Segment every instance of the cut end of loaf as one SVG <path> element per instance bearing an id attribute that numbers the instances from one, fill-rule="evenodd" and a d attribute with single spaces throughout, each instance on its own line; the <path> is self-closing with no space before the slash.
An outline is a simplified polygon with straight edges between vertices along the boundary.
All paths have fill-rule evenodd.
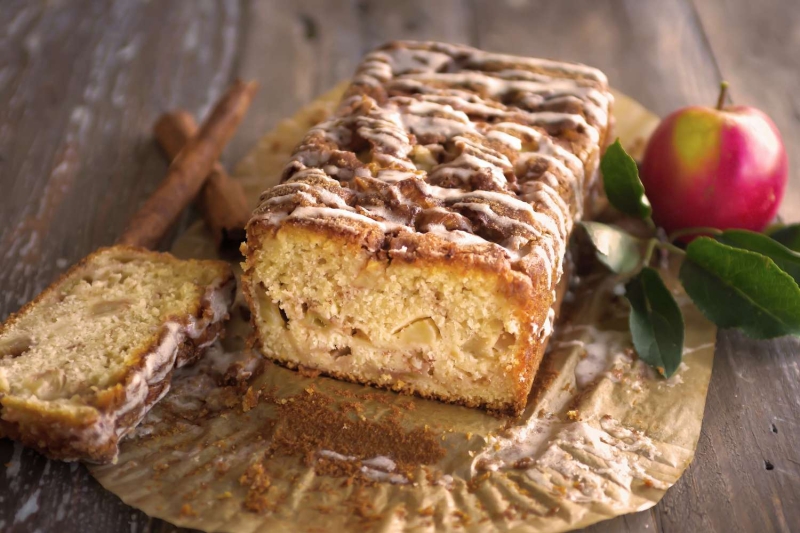
<path id="1" fill-rule="evenodd" d="M 587 66 L 491 53 L 447 43 L 402 41 L 387 44 L 364 57 L 335 115 L 309 130 L 284 169 L 280 184 L 264 192 L 248 225 L 245 277 L 260 346 L 267 356 L 289 366 L 309 366 L 336 377 L 515 414 L 523 409 L 549 335 L 565 275 L 566 249 L 575 221 L 580 219 L 608 128 L 612 99 L 604 74 Z"/>
<path id="2" fill-rule="evenodd" d="M 96 252 L 77 265 L 0 327 L 0 431 L 58 458 L 103 461 L 116 456 L 116 441 L 139 422 L 151 404 L 168 391 L 171 370 L 189 361 L 218 335 L 232 298 L 234 281 L 228 264 L 215 261 L 182 261 L 165 254 L 118 246 Z"/>
<path id="3" fill-rule="evenodd" d="M 278 231 L 261 233 L 254 228 L 250 231 L 244 285 L 261 349 L 273 360 L 290 367 L 308 367 L 335 377 L 470 406 L 517 415 L 524 406 L 543 348 L 536 326 L 546 315 L 546 309 L 536 309 L 530 296 L 534 288 L 513 272 L 471 267 L 460 261 L 411 259 L 400 254 L 370 253 L 350 238 L 299 226 L 284 225 Z"/>

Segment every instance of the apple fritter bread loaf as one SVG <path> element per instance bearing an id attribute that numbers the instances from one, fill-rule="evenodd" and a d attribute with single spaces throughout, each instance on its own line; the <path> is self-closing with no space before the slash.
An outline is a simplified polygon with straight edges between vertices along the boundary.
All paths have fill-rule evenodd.
<path id="1" fill-rule="evenodd" d="M 587 66 L 489 53 L 463 46 L 426 42 L 393 42 L 365 56 L 334 117 L 311 129 L 297 148 L 278 185 L 264 192 L 247 228 L 243 286 L 252 311 L 258 346 L 270 359 L 290 367 L 308 367 L 334 377 L 517 415 L 524 407 L 552 328 L 559 284 L 563 276 L 567 239 L 584 206 L 584 191 L 591 185 L 608 130 L 611 99 L 605 75 Z"/>
<path id="2" fill-rule="evenodd" d="M 172 370 L 195 359 L 219 335 L 233 299 L 235 280 L 228 264 L 220 261 L 182 261 L 168 254 L 121 246 L 98 250 L 76 265 L 34 300 L 0 326 L 0 437 L 11 437 L 55 459 L 106 462 L 116 459 L 118 440 L 135 427 L 155 402 L 168 392 Z"/>

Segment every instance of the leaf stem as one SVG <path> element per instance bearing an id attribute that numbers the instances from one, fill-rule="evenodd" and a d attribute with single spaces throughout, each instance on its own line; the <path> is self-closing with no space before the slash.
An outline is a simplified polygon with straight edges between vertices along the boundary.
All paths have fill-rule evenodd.
<path id="1" fill-rule="evenodd" d="M 643 258 L 642 263 L 643 267 L 649 265 L 651 258 L 656 246 L 659 241 L 653 238 L 648 241 Z"/>
<path id="2" fill-rule="evenodd" d="M 686 256 L 686 251 L 668 242 L 658 241 L 654 241 L 656 246 L 665 250 L 675 253 L 679 255 Z"/>
<path id="3" fill-rule="evenodd" d="M 722 81 L 720 85 L 720 91 L 717 102 L 716 109 L 723 110 L 724 103 L 727 97 L 727 93 L 729 85 L 727 81 Z"/>
<path id="4" fill-rule="evenodd" d="M 716 228 L 710 227 L 695 227 L 691 228 L 685 228 L 674 232 L 669 235 L 667 240 L 671 243 L 681 237 L 688 235 L 708 234 L 715 235 L 720 235 L 724 232 Z"/>

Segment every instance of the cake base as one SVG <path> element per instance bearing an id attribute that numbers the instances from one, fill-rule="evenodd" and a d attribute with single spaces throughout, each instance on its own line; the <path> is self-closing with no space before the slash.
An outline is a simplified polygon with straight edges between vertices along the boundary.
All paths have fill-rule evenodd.
<path id="1" fill-rule="evenodd" d="M 467 261 L 444 257 L 420 260 L 402 253 L 370 252 L 359 245 L 360 240 L 308 227 L 285 225 L 278 229 L 252 234 L 242 287 L 251 309 L 257 347 L 270 359 L 289 368 L 303 367 L 341 379 L 512 415 L 522 412 L 551 330 L 555 311 L 539 305 L 537 295 L 547 288 L 534 286 L 528 278 L 512 271 L 492 268 L 491 258 L 476 256 Z"/>

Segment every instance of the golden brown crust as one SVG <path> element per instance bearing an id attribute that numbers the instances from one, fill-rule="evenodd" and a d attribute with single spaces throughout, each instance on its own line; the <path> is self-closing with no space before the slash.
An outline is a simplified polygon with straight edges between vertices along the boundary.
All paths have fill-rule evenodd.
<path id="1" fill-rule="evenodd" d="M 175 330 L 164 327 L 150 343 L 134 354 L 133 361 L 116 385 L 87 397 L 84 405 L 72 410 L 38 404 L 16 396 L 0 394 L 0 435 L 17 440 L 51 458 L 70 461 L 81 460 L 102 463 L 116 460 L 118 440 L 135 426 L 152 406 L 169 388 L 172 367 L 178 367 L 193 361 L 201 355 L 205 347 L 218 337 L 223 330 L 225 316 L 214 317 L 211 295 L 207 293 L 186 316 L 170 318 Z M 86 257 L 63 274 L 37 297 L 11 316 L 0 328 L 0 336 L 19 319 L 43 302 L 66 281 L 100 254 L 116 251 L 129 251 L 158 260 L 180 261 L 169 254 L 120 245 L 113 247 L 100 249 Z M 232 303 L 235 280 L 228 264 L 221 261 L 202 261 L 204 266 L 215 270 L 217 281 L 209 290 L 220 292 L 228 306 Z M 182 331 L 191 326 L 190 322 L 199 325 L 195 338 L 181 333 L 175 357 L 163 363 L 160 368 L 145 369 L 153 355 L 174 339 L 175 332 Z M 140 399 L 130 397 L 131 391 L 141 387 L 143 378 L 146 392 Z"/>
<path id="2" fill-rule="evenodd" d="M 85 267 L 90 261 L 98 256 L 111 250 L 126 250 L 140 254 L 149 255 L 154 258 L 166 258 L 177 259 L 169 253 L 163 252 L 157 252 L 145 248 L 125 245 L 116 245 L 109 247 L 101 247 L 80 260 L 60 275 L 45 289 L 30 301 L 25 304 L 16 312 L 12 312 L 0 326 L 0 336 L 7 331 L 20 317 L 24 315 L 68 279 L 77 271 Z M 214 265 L 214 268 L 218 269 L 220 276 L 230 280 L 232 276 L 229 265 L 222 261 L 201 261 L 189 259 L 188 262 L 201 262 L 205 264 Z"/>
<path id="3" fill-rule="evenodd" d="M 611 99 L 603 74 L 587 67 L 487 53 L 470 48 L 439 43 L 393 42 L 366 57 L 336 116 L 310 130 L 283 173 L 283 184 L 265 192 L 251 224 L 307 223 L 326 216 L 336 218 L 342 232 L 361 230 L 366 248 L 377 249 L 409 232 L 448 234 L 450 238 L 472 236 L 471 243 L 482 240 L 499 246 L 483 246 L 482 253 L 501 253 L 504 248 L 517 255 L 527 246 L 537 247 L 550 237 L 562 245 L 566 235 L 542 235 L 542 221 L 535 214 L 557 217 L 565 214 L 553 206 L 548 194 L 556 193 L 568 204 L 569 218 L 580 213 L 580 189 L 591 180 L 606 131 Z M 511 260 L 511 267 L 524 272 L 532 265 L 526 256 Z M 502 67 L 525 69 L 527 75 L 494 72 Z M 425 253 L 443 253 L 431 245 Z M 564 86 L 564 79 L 576 80 Z"/>
<path id="4" fill-rule="evenodd" d="M 581 217 L 608 134 L 612 98 L 604 75 L 591 67 L 482 52 L 468 47 L 438 43 L 392 42 L 365 56 L 335 116 L 310 130 L 284 170 L 281 184 L 264 192 L 247 230 L 245 288 L 252 276 L 255 251 L 284 228 L 303 227 L 338 241 L 356 245 L 382 263 L 408 262 L 423 271 L 445 264 L 457 278 L 460 272 L 480 270 L 491 274 L 523 323 L 532 324 L 537 334 L 524 332 L 513 356 L 513 402 L 489 408 L 520 413 L 540 363 L 565 279 L 563 262 L 573 222 Z M 293 364 L 278 353 L 269 356 Z M 339 372 L 336 377 L 355 380 Z"/>

